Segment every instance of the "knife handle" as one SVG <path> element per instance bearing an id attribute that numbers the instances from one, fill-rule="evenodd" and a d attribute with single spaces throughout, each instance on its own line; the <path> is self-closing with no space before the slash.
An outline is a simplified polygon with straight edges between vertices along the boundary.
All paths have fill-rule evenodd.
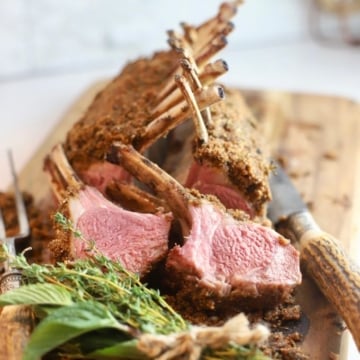
<path id="1" fill-rule="evenodd" d="M 0 316 L 0 360 L 21 360 L 23 357 L 23 352 L 27 344 L 35 323 L 35 318 L 31 307 L 24 305 L 8 305 L 2 308 Z"/>
<path id="2" fill-rule="evenodd" d="M 319 288 L 328 300 L 335 308 L 345 322 L 353 337 L 359 351 L 360 349 L 360 269 L 348 256 L 344 251 L 340 243 L 336 238 L 321 230 L 315 222 L 310 213 L 306 212 L 302 212 L 294 215 L 289 218 L 290 225 L 300 242 L 300 247 L 301 261 L 306 271 L 317 284 Z"/>

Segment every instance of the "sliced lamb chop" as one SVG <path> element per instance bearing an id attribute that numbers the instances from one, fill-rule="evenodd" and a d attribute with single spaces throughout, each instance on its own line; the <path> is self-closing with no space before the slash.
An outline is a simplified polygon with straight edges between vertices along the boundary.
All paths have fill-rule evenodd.
<path id="1" fill-rule="evenodd" d="M 113 180 L 120 181 L 130 181 L 129 175 L 120 168 L 104 162 L 104 157 L 113 141 L 134 145 L 139 151 L 144 152 L 159 138 L 166 136 L 167 132 L 192 115 L 187 102 L 183 100 L 176 88 L 174 76 L 182 74 L 181 60 L 191 55 L 198 63 L 198 75 L 208 87 L 193 93 L 201 110 L 222 99 L 223 92 L 219 86 L 213 84 L 216 78 L 226 71 L 226 67 L 223 62 L 209 65 L 210 60 L 226 43 L 225 37 L 231 30 L 228 20 L 235 14 L 236 4 L 226 3 L 221 6 L 218 14 L 212 19 L 193 29 L 193 37 L 191 43 L 187 43 L 186 37 L 173 36 L 172 50 L 155 53 L 152 58 L 143 58 L 127 65 L 119 75 L 102 91 L 95 98 L 83 116 L 68 133 L 64 146 L 67 157 L 77 173 L 85 183 L 95 186 L 104 193 L 107 185 Z M 213 72 L 210 68 L 217 68 Z"/>
<path id="2" fill-rule="evenodd" d="M 165 257 L 168 251 L 168 235 L 172 219 L 171 214 L 165 214 L 158 211 L 156 214 L 132 212 L 115 205 L 104 197 L 96 188 L 83 184 L 69 164 L 61 146 L 57 145 L 47 157 L 45 164 L 45 170 L 49 175 L 57 200 L 62 201 L 60 211 L 70 218 L 75 228 L 81 232 L 83 239 L 61 229 L 59 231 L 59 238 L 53 242 L 51 246 L 59 260 L 79 258 L 89 256 L 89 244 L 84 239 L 95 243 L 96 248 L 102 253 L 112 259 L 119 260 L 126 269 L 138 273 L 143 277 L 154 265 Z"/>
<path id="3" fill-rule="evenodd" d="M 242 221 L 235 218 L 217 201 L 212 201 L 208 198 L 188 191 L 169 175 L 129 146 L 119 143 L 115 143 L 108 158 L 111 162 L 120 164 L 140 181 L 145 183 L 166 200 L 175 217 L 182 226 L 184 244 L 177 245 L 171 249 L 166 261 L 166 267 L 169 281 L 178 293 L 192 301 L 194 305 L 211 309 L 220 308 L 230 304 L 243 307 L 262 307 L 271 306 L 285 299 L 297 284 L 301 282 L 298 251 L 285 238 L 269 227 L 250 221 Z"/>

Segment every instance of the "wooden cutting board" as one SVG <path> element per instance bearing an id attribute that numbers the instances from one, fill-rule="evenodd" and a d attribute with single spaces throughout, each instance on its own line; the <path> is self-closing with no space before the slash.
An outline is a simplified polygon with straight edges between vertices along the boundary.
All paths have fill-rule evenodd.
<path id="1" fill-rule="evenodd" d="M 360 137 L 360 105 L 348 99 L 336 97 L 267 91 L 243 91 L 253 111 L 261 121 L 266 141 L 273 154 L 282 158 L 296 185 L 311 208 L 315 218 L 323 229 L 340 239 L 349 254 L 360 254 L 360 228 L 357 222 L 360 217 Z M 302 306 L 305 321 L 301 330 L 305 335 L 305 340 L 302 346 L 306 352 L 310 353 L 313 360 L 328 360 L 331 353 L 337 354 L 341 351 L 344 360 L 346 352 L 341 344 L 341 321 L 310 279 L 305 274 L 303 283 L 297 291 L 298 300 Z M 49 192 L 47 180 L 42 171 L 42 161 L 53 145 L 64 140 L 67 131 L 80 117 L 95 95 L 107 83 L 102 81 L 87 89 L 75 102 L 66 115 L 58 124 L 21 172 L 19 177 L 21 188 L 34 194 L 38 204 L 45 200 Z"/>

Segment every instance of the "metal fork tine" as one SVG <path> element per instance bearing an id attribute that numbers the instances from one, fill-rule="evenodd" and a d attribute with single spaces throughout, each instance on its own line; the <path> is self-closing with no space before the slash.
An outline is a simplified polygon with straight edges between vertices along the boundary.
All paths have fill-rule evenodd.
<path id="1" fill-rule="evenodd" d="M 6 233 L 5 224 L 1 209 L 0 210 L 0 240 L 3 241 L 6 237 Z"/>
<path id="2" fill-rule="evenodd" d="M 16 236 L 16 238 L 20 238 L 28 236 L 30 230 L 24 200 L 18 185 L 17 175 L 16 174 L 14 162 L 11 150 L 8 150 L 8 156 L 11 173 L 13 182 L 15 198 L 15 201 L 17 213 L 19 229 L 19 233 Z"/>
<path id="3" fill-rule="evenodd" d="M 23 305 L 4 306 L 0 314 L 0 359 L 22 359 L 24 354 L 24 350 L 34 326 L 34 315 L 30 306 Z M 0 280 L 0 293 L 2 294 L 20 287 L 22 283 L 22 276 L 21 271 L 12 265 L 12 258 L 16 255 L 15 244 L 15 240 L 29 234 L 30 230 L 24 201 L 18 185 L 16 173 L 11 151 L 9 149 L 8 154 L 8 158 L 13 180 L 15 203 L 17 213 L 19 230 L 17 235 L 10 236 L 6 236 L 6 229 L 3 216 L 0 208 L 0 240 L 7 248 L 7 256 L 4 262 L 4 271 L 1 275 Z"/>
<path id="4" fill-rule="evenodd" d="M 0 239 L 7 248 L 8 255 L 12 257 L 16 256 L 15 241 L 17 239 L 25 237 L 29 235 L 30 231 L 25 205 L 22 194 L 19 188 L 12 155 L 11 150 L 8 150 L 8 157 L 10 169 L 13 181 L 14 195 L 18 221 L 19 230 L 17 234 L 7 237 L 6 234 L 6 230 L 2 214 L 0 214 Z M 16 269 L 12 268 L 10 259 L 8 258 L 4 263 L 4 270 L 5 270 L 0 279 L 0 290 L 2 294 L 10 290 L 19 287 L 21 282 L 21 273 Z"/>

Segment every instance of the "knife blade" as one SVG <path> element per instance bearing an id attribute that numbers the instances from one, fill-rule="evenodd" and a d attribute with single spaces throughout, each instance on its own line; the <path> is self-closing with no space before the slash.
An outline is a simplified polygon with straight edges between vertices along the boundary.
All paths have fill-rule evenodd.
<path id="1" fill-rule="evenodd" d="M 268 216 L 278 231 L 292 240 L 296 240 L 299 246 L 302 267 L 311 277 L 328 300 L 335 308 L 346 324 L 352 335 L 360 352 L 360 269 L 345 252 L 340 243 L 335 237 L 322 230 L 316 222 L 291 180 L 282 167 L 275 163 L 276 167 L 270 177 L 270 186 L 272 194 L 272 199 L 268 207 Z"/>

